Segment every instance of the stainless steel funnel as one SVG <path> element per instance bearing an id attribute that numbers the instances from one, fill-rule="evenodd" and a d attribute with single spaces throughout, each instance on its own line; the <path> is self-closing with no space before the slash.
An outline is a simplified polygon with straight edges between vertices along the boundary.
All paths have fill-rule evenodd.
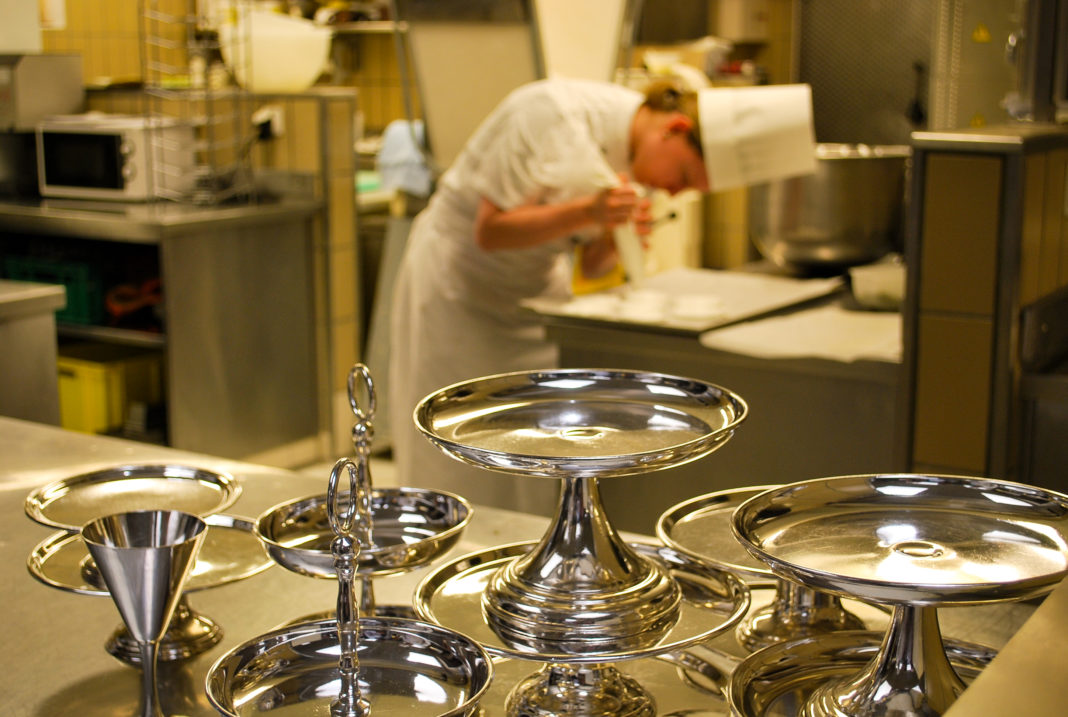
<path id="1" fill-rule="evenodd" d="M 176 511 L 138 511 L 107 516 L 90 522 L 81 529 L 81 535 L 130 634 L 140 647 L 143 691 L 140 714 L 144 717 L 162 717 L 155 679 L 156 660 L 160 640 L 166 630 L 182 592 L 182 588 L 205 536 L 206 523 L 197 516 Z"/>

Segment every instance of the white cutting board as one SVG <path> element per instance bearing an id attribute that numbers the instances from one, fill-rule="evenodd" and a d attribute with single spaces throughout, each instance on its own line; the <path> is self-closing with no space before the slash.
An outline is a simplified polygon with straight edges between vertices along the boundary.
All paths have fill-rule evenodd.
<path id="1" fill-rule="evenodd" d="M 637 287 L 627 285 L 603 292 L 578 296 L 564 301 L 535 298 L 523 301 L 522 305 L 543 315 L 579 317 L 643 326 L 649 326 L 699 332 L 757 316 L 831 294 L 843 286 L 843 278 L 800 279 L 752 273 L 689 268 L 678 268 L 648 277 Z"/>

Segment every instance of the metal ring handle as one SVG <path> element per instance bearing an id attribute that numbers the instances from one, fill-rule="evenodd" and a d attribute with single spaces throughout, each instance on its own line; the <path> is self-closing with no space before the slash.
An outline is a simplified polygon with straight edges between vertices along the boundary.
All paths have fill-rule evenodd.
<path id="1" fill-rule="evenodd" d="M 371 492 L 369 475 L 365 459 L 354 461 L 349 458 L 341 458 L 335 463 L 330 476 L 327 491 L 327 515 L 329 524 L 335 535 L 356 539 L 358 546 L 363 548 L 371 549 Z M 339 486 L 342 470 L 347 471 L 349 480 L 348 491 L 349 499 L 346 506 L 341 506 Z"/>
<path id="2" fill-rule="evenodd" d="M 351 537 L 355 521 L 356 505 L 356 497 L 358 486 L 358 465 L 349 458 L 341 458 L 334 464 L 330 476 L 327 491 L 327 515 L 329 524 L 335 535 Z M 349 499 L 348 504 L 344 509 L 340 506 L 338 486 L 341 470 L 347 470 L 349 479 Z"/>
<path id="3" fill-rule="evenodd" d="M 369 369 L 364 363 L 357 363 L 350 370 L 347 381 L 347 387 L 350 406 L 357 419 L 364 421 L 372 418 L 376 410 L 376 398 L 373 380 Z M 363 386 L 367 394 L 368 400 L 367 411 L 360 408 L 356 393 L 356 379 L 358 375 L 363 378 Z"/>
<path id="4" fill-rule="evenodd" d="M 369 531 L 355 538 L 351 532 L 357 519 L 362 529 L 368 527 L 369 493 L 364 462 L 357 463 L 345 457 L 336 462 L 331 473 L 327 496 L 327 516 L 335 535 L 331 547 L 338 584 L 336 626 L 340 651 L 338 660 L 339 686 L 337 698 L 330 703 L 331 717 L 367 717 L 369 708 L 367 701 L 361 696 L 358 682 L 359 664 L 358 656 L 359 614 L 355 594 L 355 569 L 363 538 L 369 539 Z M 347 471 L 349 478 L 349 499 L 346 509 L 341 509 L 338 489 L 342 470 Z"/>
<path id="5" fill-rule="evenodd" d="M 358 363 L 353 366 L 348 376 L 348 392 L 350 405 L 357 419 L 352 428 L 352 439 L 355 454 L 361 459 L 365 461 L 370 454 L 374 433 L 374 427 L 371 420 L 376 410 L 376 397 L 373 380 L 367 365 Z M 366 411 L 360 407 L 357 397 L 357 388 L 356 381 L 358 376 L 362 377 L 364 389 L 368 398 Z"/>

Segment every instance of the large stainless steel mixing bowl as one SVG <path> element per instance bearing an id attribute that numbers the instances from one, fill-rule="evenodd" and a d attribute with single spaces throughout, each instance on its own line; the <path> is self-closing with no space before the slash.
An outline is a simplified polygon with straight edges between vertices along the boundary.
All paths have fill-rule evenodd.
<path id="1" fill-rule="evenodd" d="M 798 274 L 831 273 L 879 259 L 900 243 L 907 166 L 911 151 L 907 146 L 882 146 L 819 144 L 816 149 L 817 168 L 815 173 L 753 186 L 749 191 L 748 228 L 751 239 L 761 254 L 779 267 Z"/>

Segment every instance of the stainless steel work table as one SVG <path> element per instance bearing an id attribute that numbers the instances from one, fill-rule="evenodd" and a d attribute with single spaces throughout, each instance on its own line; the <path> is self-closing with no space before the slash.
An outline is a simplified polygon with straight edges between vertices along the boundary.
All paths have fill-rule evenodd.
<path id="1" fill-rule="evenodd" d="M 55 531 L 32 522 L 24 513 L 24 499 L 35 488 L 58 479 L 113 465 L 170 462 L 229 472 L 242 483 L 243 493 L 226 513 L 252 518 L 274 505 L 298 497 L 325 494 L 329 473 L 316 477 L 118 439 L 74 433 L 41 424 L 0 417 L 0 565 L 3 572 L 0 595 L 7 646 L 0 671 L 0 712 L 7 717 L 122 717 L 135 714 L 140 691 L 138 671 L 114 659 L 103 647 L 107 637 L 122 622 L 114 605 L 107 597 L 78 595 L 45 586 L 28 574 L 26 560 L 35 546 Z M 228 649 L 295 619 L 336 609 L 337 581 L 313 579 L 274 566 L 261 574 L 230 584 L 189 594 L 191 607 L 218 622 L 225 632 L 222 641 L 211 650 L 176 669 L 161 668 L 161 678 L 179 686 L 180 704 L 170 704 L 175 713 L 191 717 L 217 715 L 204 694 L 203 681 L 209 666 Z M 470 524 L 450 556 L 500 544 L 538 538 L 547 526 L 547 518 L 477 507 Z M 410 604 L 412 592 L 426 570 L 375 580 L 376 597 L 381 604 Z"/>
<path id="2" fill-rule="evenodd" d="M 59 425 L 60 419 L 58 388 L 55 369 L 57 354 L 57 342 L 54 313 L 65 305 L 65 292 L 63 286 L 25 282 L 16 282 L 0 279 L 0 344 L 5 348 L 0 354 L 0 414 Z"/>
<path id="3" fill-rule="evenodd" d="M 165 358 L 167 445 L 183 449 L 246 460 L 282 446 L 306 446 L 307 462 L 314 460 L 325 426 L 325 381 L 317 374 L 322 342 L 315 309 L 327 289 L 316 225 L 323 203 L 312 199 L 296 198 L 242 205 L 198 206 L 166 202 L 130 203 L 54 199 L 0 202 L 0 254 L 52 248 L 61 259 L 65 252 L 117 263 L 126 256 L 154 256 L 162 286 L 163 331 L 143 331 L 105 325 L 68 323 L 57 327 L 64 338 L 161 349 Z"/>
<path id="4" fill-rule="evenodd" d="M 0 552 L 3 577 L 0 587 L 7 646 L 0 677 L 0 711 L 12 717 L 117 717 L 135 714 L 139 696 L 138 671 L 113 659 L 104 649 L 104 641 L 120 620 L 110 599 L 63 592 L 38 583 L 26 571 L 26 560 L 33 548 L 54 531 L 32 522 L 24 513 L 24 498 L 35 488 L 58 479 L 103 467 L 135 463 L 182 463 L 228 472 L 240 480 L 244 491 L 228 514 L 254 517 L 271 506 L 299 496 L 324 494 L 328 476 L 306 476 L 288 471 L 111 438 L 72 433 L 41 424 L 0 417 Z M 294 619 L 335 609 L 336 582 L 299 576 L 277 566 L 245 580 L 190 594 L 191 607 L 221 623 L 225 633 L 221 644 L 185 664 L 165 666 L 160 675 L 170 710 L 187 717 L 208 717 L 216 714 L 204 696 L 203 679 L 210 665 L 229 648 Z M 1003 691 L 1006 679 L 1012 681 L 1015 695 L 1028 692 L 1029 715 L 1061 714 L 1059 703 L 1053 712 L 1041 708 L 1058 696 L 1068 669 L 1068 655 L 1045 644 L 1063 634 L 1068 622 L 1068 592 L 1062 584 L 1019 633 L 1026 643 L 1014 640 L 1005 651 L 1011 659 L 999 666 L 1000 656 L 980 679 Z M 443 559 L 497 545 L 540 537 L 547 524 L 546 518 L 478 506 L 459 544 Z M 942 611 L 945 632 L 1000 647 L 1031 613 L 1028 606 L 1012 605 Z M 376 596 L 382 604 L 407 603 L 425 571 L 376 580 Z M 723 704 L 709 698 L 707 715 L 719 714 Z M 1017 666 L 1021 653 L 1030 663 L 1023 672 Z M 487 709 L 484 717 L 503 717 L 497 710 Z M 982 714 L 970 709 L 961 715 Z"/>
<path id="5" fill-rule="evenodd" d="M 0 225 L 5 231 L 47 234 L 139 243 L 157 243 L 171 236 L 187 235 L 193 231 L 216 230 L 287 220 L 295 214 L 309 215 L 321 209 L 321 201 L 301 198 L 287 198 L 279 200 L 244 204 L 205 206 L 167 202 L 139 203 L 112 202 L 66 199 L 12 200 L 0 201 Z"/>
<path id="6" fill-rule="evenodd" d="M 899 447 L 900 364 L 873 360 L 849 362 L 817 358 L 763 358 L 707 348 L 699 340 L 700 333 L 575 317 L 543 316 L 548 338 L 559 346 L 561 366 L 631 369 L 680 375 L 717 384 L 739 394 L 748 403 L 751 412 L 727 445 L 706 458 L 661 472 L 657 480 L 641 483 L 624 479 L 607 484 L 601 494 L 618 528 L 648 533 L 653 530 L 656 518 L 669 507 L 692 496 L 732 488 L 783 483 L 835 475 L 897 471 L 903 468 Z"/>

